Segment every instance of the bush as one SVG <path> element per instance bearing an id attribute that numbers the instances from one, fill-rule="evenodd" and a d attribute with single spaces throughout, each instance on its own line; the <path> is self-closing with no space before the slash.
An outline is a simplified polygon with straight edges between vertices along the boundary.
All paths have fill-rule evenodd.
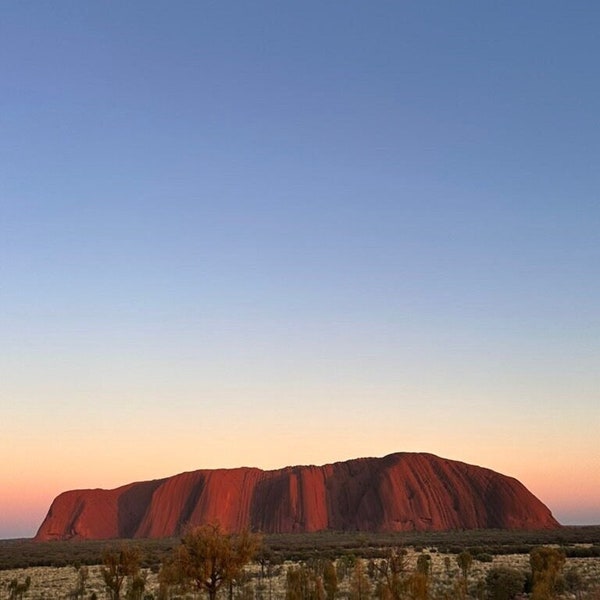
<path id="1" fill-rule="evenodd" d="M 476 560 L 483 563 L 489 563 L 493 561 L 493 556 L 487 553 L 481 553 L 475 556 L 475 560 Z"/>
<path id="2" fill-rule="evenodd" d="M 486 578 L 486 586 L 490 600 L 510 600 L 514 598 L 523 591 L 525 585 L 526 577 L 524 573 L 512 568 L 499 566 L 491 568 L 488 572 Z"/>

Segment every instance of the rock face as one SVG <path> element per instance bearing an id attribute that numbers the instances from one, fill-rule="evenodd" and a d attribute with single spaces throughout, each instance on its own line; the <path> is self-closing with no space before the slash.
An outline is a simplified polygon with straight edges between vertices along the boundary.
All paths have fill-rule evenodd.
<path id="1" fill-rule="evenodd" d="M 484 468 L 420 453 L 395 453 L 382 458 L 364 458 L 320 466 L 298 466 L 268 471 L 252 468 L 201 470 L 184 473 L 164 479 L 130 484 L 111 490 L 96 489 L 67 491 L 55 499 L 36 536 L 35 540 L 134 538 L 154 538 L 178 535 L 185 526 L 217 521 L 228 531 L 237 531 L 247 528 L 268 533 L 312 532 L 321 530 L 372 531 L 443 530 L 462 528 L 548 529 L 560 526 L 547 507 L 515 479 Z"/>

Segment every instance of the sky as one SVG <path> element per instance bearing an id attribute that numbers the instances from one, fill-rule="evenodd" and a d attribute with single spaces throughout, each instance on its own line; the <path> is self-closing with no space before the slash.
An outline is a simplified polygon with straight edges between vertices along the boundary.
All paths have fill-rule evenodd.
<path id="1" fill-rule="evenodd" d="M 18 2 L 4 5 L 0 23 L 0 538 L 33 537 L 55 496 L 68 489 L 107 488 L 201 468 L 317 464 L 402 451 L 420 451 L 487 467 L 519 479 L 565 524 L 600 524 L 600 157 L 599 106 L 600 7 L 594 2 L 336 2 L 258 2 Z"/>

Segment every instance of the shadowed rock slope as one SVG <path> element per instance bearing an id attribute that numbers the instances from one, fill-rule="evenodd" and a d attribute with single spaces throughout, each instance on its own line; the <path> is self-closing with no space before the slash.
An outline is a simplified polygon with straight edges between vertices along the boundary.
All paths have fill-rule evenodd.
<path id="1" fill-rule="evenodd" d="M 484 468 L 421 453 L 397 453 L 381 458 L 364 458 L 320 466 L 299 466 L 267 471 L 254 468 L 203 470 L 184 473 L 161 480 L 128 484 L 113 490 L 77 490 L 64 492 L 55 499 L 35 538 L 39 540 L 74 539 L 154 538 L 178 535 L 185 526 L 218 521 L 227 531 L 237 531 L 247 528 L 268 533 L 312 532 L 322 530 L 392 531 L 496 528 L 519 529 L 543 529 L 560 527 L 548 508 L 515 479 Z"/>

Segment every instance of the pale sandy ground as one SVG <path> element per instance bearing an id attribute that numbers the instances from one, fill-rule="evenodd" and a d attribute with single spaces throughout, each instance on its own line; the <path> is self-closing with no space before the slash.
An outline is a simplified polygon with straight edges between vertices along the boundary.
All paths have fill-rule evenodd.
<path id="1" fill-rule="evenodd" d="M 14 577 L 22 581 L 29 575 L 32 581 L 30 590 L 24 595 L 24 599 L 59 599 L 68 598 L 70 591 L 74 589 L 77 583 L 77 576 L 73 567 L 34 567 L 26 569 L 0 571 L 0 599 L 9 597 L 8 584 Z M 492 563 L 481 563 L 474 560 L 468 577 L 471 582 L 484 578 L 487 571 L 491 566 L 504 565 L 528 571 L 529 567 L 529 555 L 508 555 L 495 557 Z M 442 584 L 449 583 L 460 575 L 455 555 L 446 555 L 439 553 L 430 553 L 432 560 L 432 578 Z M 600 558 L 567 559 L 565 570 L 575 565 L 588 582 L 600 585 Z M 86 599 L 95 591 L 99 600 L 107 597 L 101 577 L 99 566 L 91 566 L 89 570 L 89 577 L 86 587 Z M 286 568 L 294 563 L 285 563 L 279 576 L 272 579 L 272 599 L 285 598 L 285 576 Z M 148 571 L 146 593 L 153 593 L 156 598 L 158 589 L 157 575 Z M 339 598 L 345 598 L 349 583 L 347 578 L 339 585 Z M 409 568 L 414 568 L 418 554 L 409 550 Z M 445 555 L 450 557 L 450 572 L 447 571 L 444 559 Z M 268 599 L 268 587 L 265 579 L 264 598 Z M 251 566 L 248 570 L 258 574 L 258 566 Z M 566 594 L 565 598 L 575 598 Z"/>

